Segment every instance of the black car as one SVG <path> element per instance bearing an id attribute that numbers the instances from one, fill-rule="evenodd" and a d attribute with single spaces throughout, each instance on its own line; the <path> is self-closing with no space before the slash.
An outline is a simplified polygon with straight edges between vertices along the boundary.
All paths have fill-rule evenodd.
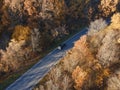
<path id="1" fill-rule="evenodd" d="M 62 50 L 65 46 L 66 48 L 66 44 L 64 43 L 65 44 L 60 44 L 58 47 L 59 50 Z"/>

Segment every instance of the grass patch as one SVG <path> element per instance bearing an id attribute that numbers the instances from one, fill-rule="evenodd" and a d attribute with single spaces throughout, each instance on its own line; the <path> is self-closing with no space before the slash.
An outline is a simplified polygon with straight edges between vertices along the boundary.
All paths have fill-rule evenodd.
<path id="1" fill-rule="evenodd" d="M 42 58 L 45 56 L 54 49 L 61 43 L 63 42 L 77 33 L 83 29 L 83 27 L 75 30 L 73 30 L 75 31 L 70 34 L 66 36 L 60 40 L 55 42 L 53 46 L 52 44 L 51 47 L 50 47 L 44 52 L 39 56 L 35 58 L 34 59 L 34 60 L 29 61 L 29 64 L 20 70 L 14 73 L 10 74 L 5 77 L 4 77 L 2 81 L 0 81 L 0 90 L 3 90 L 11 84 L 22 75 L 29 69 L 34 65 Z"/>

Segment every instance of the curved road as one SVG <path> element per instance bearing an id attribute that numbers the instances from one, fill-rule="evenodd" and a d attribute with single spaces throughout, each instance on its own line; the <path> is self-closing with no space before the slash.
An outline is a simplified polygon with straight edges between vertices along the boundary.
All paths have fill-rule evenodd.
<path id="1" fill-rule="evenodd" d="M 68 45 L 61 50 L 56 49 L 58 48 L 55 49 L 43 58 L 36 64 L 30 69 L 19 78 L 12 84 L 5 89 L 7 90 L 32 90 L 37 83 L 50 71 L 52 67 L 60 61 L 60 59 L 64 57 L 65 56 L 65 52 L 72 48 L 74 44 L 74 42 L 78 40 L 81 36 L 87 32 L 87 29 L 83 29 L 83 30 L 76 34 L 66 41 L 63 43 L 67 43 L 65 44 Z"/>

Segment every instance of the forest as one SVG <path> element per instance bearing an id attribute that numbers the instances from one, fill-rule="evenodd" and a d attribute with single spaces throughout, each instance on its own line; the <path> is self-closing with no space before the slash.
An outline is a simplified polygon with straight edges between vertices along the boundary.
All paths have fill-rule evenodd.
<path id="1" fill-rule="evenodd" d="M 110 39 L 114 40 L 113 38 L 117 39 L 119 43 L 120 33 L 120 23 L 119 25 L 120 17 L 120 1 L 118 0 L 0 0 L 0 89 L 4 87 L 4 88 L 9 84 L 13 82 L 14 81 L 10 81 L 10 82 L 6 84 L 5 80 L 6 81 L 14 77 L 16 77 L 16 73 L 23 73 L 34 64 L 47 53 L 53 48 L 54 48 L 65 38 L 75 33 L 80 29 L 86 27 L 90 28 L 88 34 L 86 38 L 86 42 L 87 42 L 89 47 L 88 48 L 92 51 L 88 51 L 91 53 L 91 60 L 99 59 L 102 66 L 103 62 L 108 71 L 104 71 L 104 69 L 100 68 L 102 73 L 98 80 L 105 76 L 106 77 L 106 73 L 108 74 L 109 70 L 108 69 L 111 65 L 111 61 L 109 61 L 109 55 L 113 55 L 114 58 L 111 57 L 110 60 L 115 59 L 115 63 L 120 61 L 120 48 L 118 44 L 117 43 L 117 47 L 116 44 L 112 46 L 115 54 L 108 53 L 108 55 L 104 56 L 103 54 L 107 53 L 103 50 L 104 49 L 105 49 L 109 51 L 109 46 L 108 49 L 104 48 L 108 46 L 111 45 L 110 40 Z M 81 82 L 79 86 L 77 82 L 76 81 L 77 77 L 73 74 L 78 72 L 74 70 L 82 71 L 81 72 L 86 76 L 81 79 L 85 80 L 89 73 L 93 73 L 92 71 L 86 72 L 82 70 L 84 69 L 79 68 L 82 66 L 74 66 L 73 70 L 69 72 L 72 73 L 73 80 L 75 80 L 75 89 L 79 90 L 81 89 L 77 89 L 82 87 Z M 86 90 L 90 87 L 88 86 L 83 86 L 82 90 Z M 100 84 L 101 86 L 101 81 L 97 81 L 99 86 Z M 91 67 L 91 65 L 87 67 L 85 65 L 85 68 Z M 103 49 L 99 50 L 99 47 L 103 48 Z M 110 62 L 108 65 L 105 63 Z M 83 52 L 87 54 L 89 52 Z M 100 73 L 96 71 L 98 75 Z M 66 90 L 71 90 L 69 89 L 63 89 Z M 104 29 L 107 27 L 106 31 Z M 102 30 L 99 32 L 97 31 Z M 84 61 L 87 63 L 89 62 Z M 17 77 L 20 76 L 19 74 Z M 108 30 L 110 29 L 111 31 Z M 107 43 L 105 44 L 102 43 Z"/>

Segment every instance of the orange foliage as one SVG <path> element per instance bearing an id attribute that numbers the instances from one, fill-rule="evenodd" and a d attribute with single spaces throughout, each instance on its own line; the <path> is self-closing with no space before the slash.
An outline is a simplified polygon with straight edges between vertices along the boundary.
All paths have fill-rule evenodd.
<path id="1" fill-rule="evenodd" d="M 80 40 L 79 39 L 76 43 L 75 41 L 74 48 L 75 48 L 81 51 L 82 55 L 83 58 L 84 56 L 87 60 L 91 61 L 89 60 L 94 60 L 94 58 L 89 48 L 88 49 L 87 36 L 85 35 L 81 37 Z"/>
<path id="2" fill-rule="evenodd" d="M 79 90 L 83 85 L 86 79 L 87 79 L 88 73 L 84 71 L 83 72 L 83 68 L 82 70 L 78 65 L 75 70 L 74 70 L 72 74 L 72 78 L 73 78 L 75 82 L 75 87 L 74 85 L 75 89 Z"/>
<path id="3" fill-rule="evenodd" d="M 120 27 L 120 22 L 119 24 L 120 20 L 120 13 L 115 13 L 111 18 L 111 24 L 108 29 L 119 29 Z"/>
<path id="4" fill-rule="evenodd" d="M 85 35 L 81 37 L 80 40 L 79 39 L 76 43 L 75 41 L 74 48 L 80 49 L 78 50 L 82 51 L 83 54 L 88 54 L 88 49 L 86 41 L 86 37 L 88 36 Z"/>

